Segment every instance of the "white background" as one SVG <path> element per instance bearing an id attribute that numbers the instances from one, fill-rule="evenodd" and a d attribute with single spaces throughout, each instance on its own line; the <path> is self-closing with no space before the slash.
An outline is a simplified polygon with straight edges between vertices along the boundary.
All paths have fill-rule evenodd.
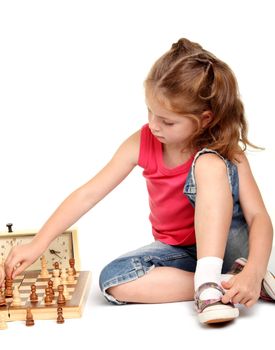
<path id="1" fill-rule="evenodd" d="M 149 1 L 104 0 L 98 1 L 38 1 L 0 1 L 0 152 L 1 156 L 0 207 L 0 231 L 6 231 L 5 223 L 12 222 L 15 230 L 38 229 L 62 200 L 73 190 L 91 178 L 109 159 L 122 141 L 146 122 L 143 82 L 153 62 L 181 37 L 196 41 L 230 65 L 237 77 L 248 120 L 250 140 L 256 144 L 265 147 L 266 151 L 249 154 L 252 168 L 270 214 L 275 217 L 273 173 L 275 156 L 274 121 L 274 24 L 272 1 L 187 1 L 183 0 Z M 95 348 L 95 341 L 101 341 L 99 346 L 127 348 L 154 347 L 161 349 L 168 347 L 184 347 L 194 332 L 193 342 L 202 341 L 203 346 L 228 346 L 234 331 L 247 332 L 248 328 L 255 327 L 255 333 L 251 332 L 249 339 L 243 339 L 244 344 L 252 342 L 264 321 L 266 334 L 273 306 L 260 303 L 251 310 L 242 310 L 243 316 L 233 325 L 207 331 L 199 326 L 190 303 L 117 307 L 109 306 L 100 295 L 97 281 L 99 272 L 105 264 L 121 253 L 151 242 L 146 188 L 139 169 L 135 169 L 131 175 L 109 196 L 75 225 L 79 230 L 80 251 L 83 270 L 92 270 L 93 284 L 84 316 L 81 320 L 68 321 L 62 327 L 50 321 L 39 321 L 35 328 L 28 329 L 21 322 L 9 324 L 9 330 L 1 332 L 0 345 L 2 340 L 20 344 L 32 334 L 34 344 L 41 346 L 41 334 L 49 338 L 60 332 L 64 338 L 61 343 L 64 348 L 75 348 L 81 339 L 85 344 L 84 348 Z M 23 338 L 12 338 L 18 329 Z M 264 341 L 258 336 L 255 341 Z"/>

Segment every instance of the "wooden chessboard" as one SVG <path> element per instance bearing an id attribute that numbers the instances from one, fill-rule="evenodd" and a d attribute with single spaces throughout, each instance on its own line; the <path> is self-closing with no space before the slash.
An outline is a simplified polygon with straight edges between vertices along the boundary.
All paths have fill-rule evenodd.
<path id="1" fill-rule="evenodd" d="M 4 312 L 6 321 L 26 320 L 26 309 L 30 306 L 34 319 L 34 320 L 51 319 L 57 319 L 57 297 L 58 293 L 55 289 L 55 297 L 51 305 L 45 305 L 44 301 L 45 293 L 45 289 L 48 285 L 49 278 L 39 278 L 40 271 L 25 271 L 24 275 L 17 276 L 13 282 L 13 286 L 17 285 L 19 288 L 20 296 L 22 301 L 21 306 L 12 306 L 12 298 L 6 298 L 7 306 L 0 306 L 0 313 Z M 88 294 L 91 277 L 91 272 L 87 271 L 81 271 L 76 273 L 74 284 L 66 284 L 69 294 L 66 304 L 62 306 L 63 310 L 63 318 L 77 318 L 81 317 Z M 31 285 L 36 284 L 36 293 L 38 296 L 38 303 L 32 303 L 29 298 L 31 291 Z"/>

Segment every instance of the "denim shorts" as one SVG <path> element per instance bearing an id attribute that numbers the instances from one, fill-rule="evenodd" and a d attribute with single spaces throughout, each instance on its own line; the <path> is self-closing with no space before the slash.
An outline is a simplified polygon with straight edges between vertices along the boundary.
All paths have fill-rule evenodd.
<path id="1" fill-rule="evenodd" d="M 177 268 L 191 272 L 195 272 L 197 259 L 196 249 L 196 245 L 186 246 L 172 246 L 159 241 L 155 241 L 150 244 L 128 253 L 124 254 L 108 264 L 102 271 L 100 275 L 99 282 L 101 290 L 106 299 L 111 303 L 119 305 L 126 303 L 117 300 L 111 295 L 106 292 L 108 288 L 138 279 L 143 276 L 154 268 L 164 266 Z M 191 167 L 183 190 L 185 195 L 188 197 L 192 205 L 195 206 L 196 196 L 196 186 L 194 174 L 195 165 L 196 161 L 201 154 L 212 153 L 217 154 L 226 164 L 227 173 L 233 199 L 233 213 L 224 258 L 222 273 L 225 273 L 229 271 L 236 258 L 248 256 L 248 229 L 239 201 L 239 184 L 237 166 L 223 157 L 215 151 L 205 148 L 197 153 Z"/>

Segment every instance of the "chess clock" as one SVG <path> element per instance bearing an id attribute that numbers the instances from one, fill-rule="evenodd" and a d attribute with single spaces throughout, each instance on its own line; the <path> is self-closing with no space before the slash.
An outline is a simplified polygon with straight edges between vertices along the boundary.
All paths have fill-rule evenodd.
<path id="1" fill-rule="evenodd" d="M 58 262 L 65 267 L 69 267 L 69 259 L 74 257 L 75 261 L 75 266 L 76 270 L 80 271 L 80 261 L 78 249 L 77 229 L 69 229 L 60 235 L 52 242 L 43 254 L 46 258 L 47 262 L 47 265 L 49 269 L 53 268 L 53 263 Z M 8 230 L 5 232 L 0 232 L 0 263 L 2 259 L 5 260 L 11 248 L 15 246 L 28 243 L 32 240 L 36 233 L 37 232 L 31 231 L 17 231 L 13 232 L 12 228 L 12 224 L 7 224 Z M 41 263 L 39 258 L 26 270 L 41 270 Z"/>

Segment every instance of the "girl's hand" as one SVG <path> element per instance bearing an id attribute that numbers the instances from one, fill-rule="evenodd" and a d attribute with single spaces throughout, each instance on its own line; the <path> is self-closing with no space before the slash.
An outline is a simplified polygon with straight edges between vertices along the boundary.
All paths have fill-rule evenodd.
<path id="1" fill-rule="evenodd" d="M 40 257 L 43 252 L 43 250 L 37 242 L 33 241 L 30 243 L 18 246 L 12 248 L 5 262 L 5 271 L 7 276 L 13 279 L 22 272 L 35 261 Z"/>
<path id="2" fill-rule="evenodd" d="M 261 277 L 257 277 L 256 274 L 250 271 L 244 270 L 238 274 L 231 277 L 231 279 L 226 282 L 224 281 L 222 282 L 222 286 L 226 291 L 221 301 L 226 304 L 230 301 L 234 304 L 238 304 L 237 303 L 245 305 L 246 307 L 250 307 L 254 305 L 257 301 L 260 295 L 262 279 Z"/>

